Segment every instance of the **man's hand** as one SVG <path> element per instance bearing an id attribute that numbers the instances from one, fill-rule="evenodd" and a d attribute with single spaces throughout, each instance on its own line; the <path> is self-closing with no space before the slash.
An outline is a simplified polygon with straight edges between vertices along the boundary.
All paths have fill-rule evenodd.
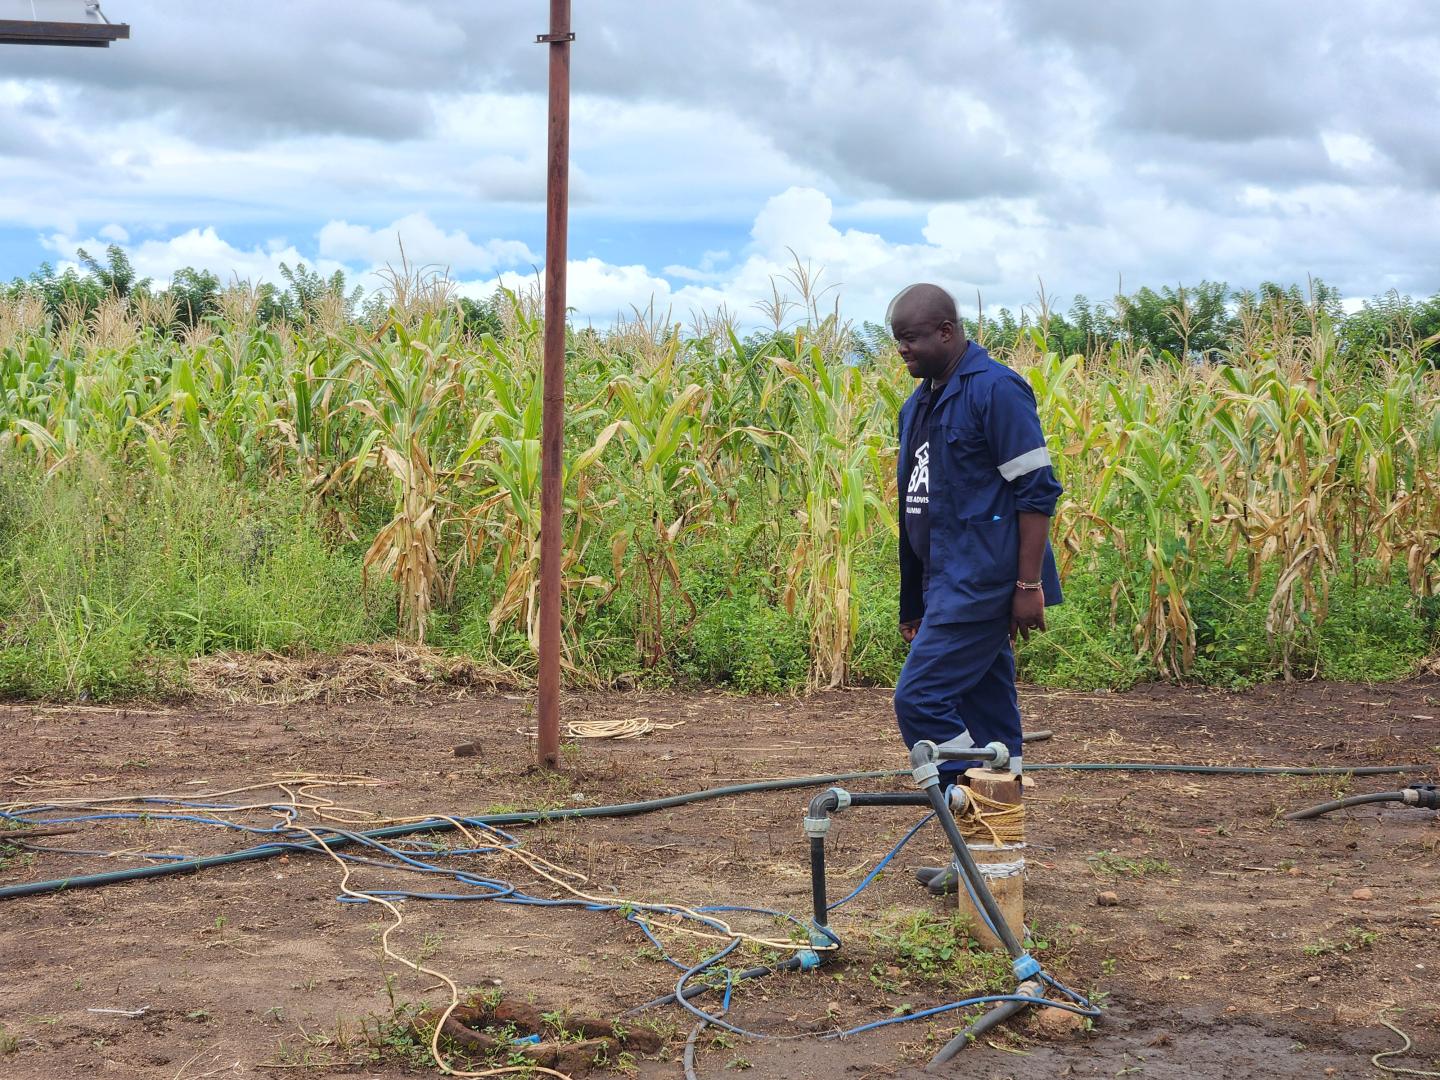
<path id="1" fill-rule="evenodd" d="M 1010 630 L 1010 637 L 1013 643 L 1019 635 L 1028 641 L 1032 631 L 1045 631 L 1045 601 L 1043 589 L 1022 589 L 1017 587 L 1014 592 Z"/>
<path id="2" fill-rule="evenodd" d="M 921 620 L 913 620 L 906 622 L 902 622 L 899 627 L 902 638 L 908 644 L 912 643 L 919 630 L 921 624 Z"/>

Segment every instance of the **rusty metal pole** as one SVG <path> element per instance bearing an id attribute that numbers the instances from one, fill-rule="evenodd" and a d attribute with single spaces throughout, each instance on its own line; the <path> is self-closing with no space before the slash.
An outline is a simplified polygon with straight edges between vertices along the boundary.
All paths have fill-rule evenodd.
<path id="1" fill-rule="evenodd" d="M 540 599 L 538 657 L 538 760 L 541 767 L 558 768 L 559 738 L 561 643 L 561 570 L 563 554 L 563 452 L 565 373 L 566 273 L 567 251 L 570 80 L 571 0 L 550 0 L 550 31 L 536 40 L 549 46 L 549 101 L 543 367 L 543 398 L 541 451 Z"/>

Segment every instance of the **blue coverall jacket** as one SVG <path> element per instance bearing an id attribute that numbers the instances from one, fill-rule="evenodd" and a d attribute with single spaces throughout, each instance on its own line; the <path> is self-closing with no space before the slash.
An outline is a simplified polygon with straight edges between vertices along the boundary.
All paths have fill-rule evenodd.
<path id="1" fill-rule="evenodd" d="M 926 587 L 922 561 L 911 548 L 903 520 L 899 532 L 900 622 L 923 619 L 928 623 L 976 622 L 1009 617 L 1018 574 L 1018 512 L 1027 511 L 1053 516 L 1062 488 L 1055 478 L 1031 387 L 1021 375 L 992 359 L 985 349 L 972 341 L 935 403 L 930 419 L 929 494 L 930 576 Z M 903 502 L 909 426 L 915 419 L 920 386 L 900 410 L 898 480 Z M 1042 576 L 1046 606 L 1061 603 L 1061 590 L 1053 553 L 1047 540 Z"/>

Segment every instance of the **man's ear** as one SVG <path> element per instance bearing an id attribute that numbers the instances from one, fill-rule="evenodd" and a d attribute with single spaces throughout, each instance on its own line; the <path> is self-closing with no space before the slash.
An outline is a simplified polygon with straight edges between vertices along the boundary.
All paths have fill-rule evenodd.
<path id="1" fill-rule="evenodd" d="M 942 341 L 947 343 L 956 340 L 957 336 L 957 328 L 955 323 L 949 320 L 944 320 L 939 327 L 939 334 Z"/>

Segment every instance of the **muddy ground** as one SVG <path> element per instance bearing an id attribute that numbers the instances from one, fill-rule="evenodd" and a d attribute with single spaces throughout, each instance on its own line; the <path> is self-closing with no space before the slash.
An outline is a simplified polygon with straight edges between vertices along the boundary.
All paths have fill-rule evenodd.
<path id="1" fill-rule="evenodd" d="M 1280 814 L 1344 793 L 1386 790 L 1435 776 L 1440 756 L 1440 682 L 1374 686 L 1303 683 L 1232 693 L 1153 687 L 1118 695 L 1024 692 L 1028 726 L 1055 729 L 1054 740 L 1027 748 L 1026 762 L 1167 761 L 1290 765 L 1412 763 L 1424 768 L 1403 778 L 1238 778 L 1037 771 L 1029 808 L 1028 916 L 1050 971 L 1103 1002 L 1106 1015 L 1088 1032 L 1013 1024 L 963 1052 L 945 1075 L 1020 1080 L 1060 1077 L 1381 1077 L 1370 1056 L 1402 1046 L 1380 1016 L 1406 1030 L 1416 1047 L 1385 1065 L 1440 1069 L 1440 827 L 1436 814 L 1391 806 L 1290 824 Z M 0 1076 L 20 1080 L 95 1075 L 180 1080 L 217 1076 L 402 1077 L 426 1072 L 395 1017 L 408 1003 L 444 1001 L 436 980 L 382 963 L 377 934 L 388 918 L 374 905 L 337 903 L 339 867 L 321 855 L 299 855 L 179 876 L 0 902 Z M 591 694 L 568 697 L 565 717 L 686 721 L 638 740 L 568 747 L 559 779 L 531 770 L 533 709 L 523 694 L 471 692 L 461 699 L 258 706 L 189 704 L 127 709 L 0 706 L 0 802 L 228 789 L 299 771 L 379 778 L 387 786 L 329 790 L 338 801 L 391 816 L 614 803 L 744 780 L 902 766 L 886 692 L 854 691 L 794 700 L 699 694 Z M 806 914 L 809 885 L 801 818 L 808 790 L 715 801 L 639 817 L 518 829 L 526 849 L 586 874 L 595 894 L 689 904 L 746 903 Z M 634 927 L 614 914 L 565 909 L 409 900 L 394 945 L 469 987 L 501 987 L 511 998 L 608 1018 L 672 988 L 675 978 Z M 777 1034 L 821 1033 L 957 999 L 982 978 L 985 963 L 926 960 L 935 939 L 913 931 L 935 907 L 911 882 L 907 867 L 940 860 L 940 836 L 928 826 L 881 879 L 833 919 L 847 945 L 832 966 L 745 985 L 731 1001 L 734 1022 Z M 749 1041 L 707 1034 L 699 1040 L 698 1077 L 912 1077 L 962 1021 L 952 1014 L 837 1040 Z M 33 844 L 84 850 L 213 853 L 249 844 L 241 833 L 156 819 L 90 823 Z M 849 810 L 832 836 L 831 895 L 847 893 L 918 817 L 914 809 Z M 11 849 L 0 868 L 0 885 L 143 864 L 136 859 Z M 678 1077 L 688 1016 L 671 1007 L 653 1014 L 667 1049 L 630 1067 L 640 1077 Z M 544 896 L 550 887 L 512 858 L 467 863 Z M 417 887 L 413 877 L 357 868 L 355 887 Z M 476 740 L 476 756 L 455 757 L 454 745 Z M 903 789 L 902 781 L 877 781 L 854 789 Z M 138 1017 L 88 1010 L 147 1010 Z M 673 933 L 678 953 L 699 955 Z"/>

